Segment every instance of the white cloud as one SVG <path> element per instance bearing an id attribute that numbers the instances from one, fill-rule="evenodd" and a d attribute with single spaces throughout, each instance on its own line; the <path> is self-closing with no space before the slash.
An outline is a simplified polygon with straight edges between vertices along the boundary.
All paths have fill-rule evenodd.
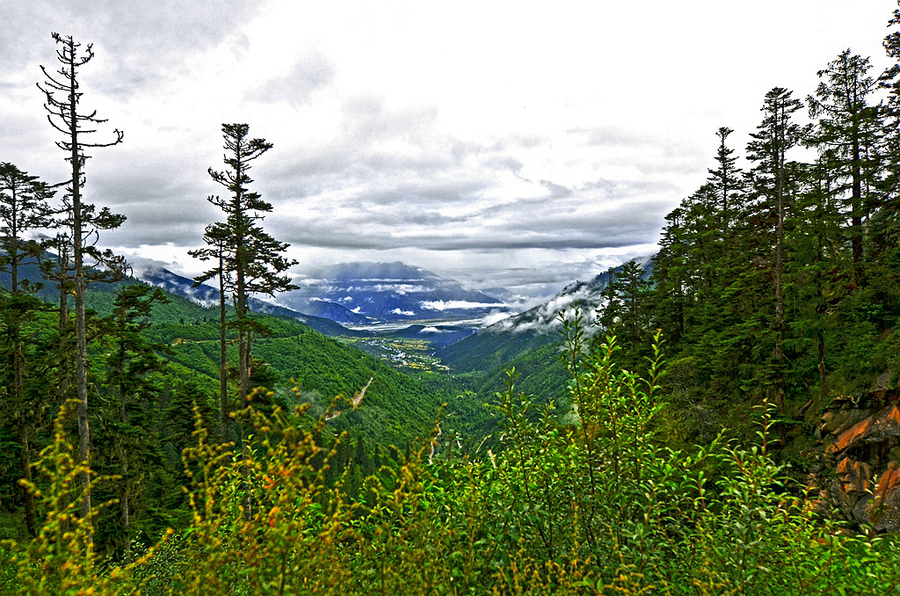
<path id="1" fill-rule="evenodd" d="M 420 304 L 423 309 L 430 310 L 441 311 L 463 309 L 478 309 L 495 308 L 499 305 L 496 303 L 487 303 L 457 300 L 451 300 L 447 301 L 441 300 L 435 301 L 424 301 Z"/>
<path id="2" fill-rule="evenodd" d="M 508 312 L 495 312 L 483 317 L 482 322 L 484 326 L 489 326 L 493 324 L 508 318 L 512 315 Z"/>

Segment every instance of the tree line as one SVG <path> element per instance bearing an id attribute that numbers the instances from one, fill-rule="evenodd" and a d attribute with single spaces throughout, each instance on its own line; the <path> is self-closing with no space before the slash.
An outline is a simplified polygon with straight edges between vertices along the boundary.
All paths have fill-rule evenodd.
<path id="1" fill-rule="evenodd" d="M 740 425 L 750 406 L 767 400 L 778 405 L 780 435 L 818 420 L 826 406 L 838 397 L 859 399 L 879 374 L 890 373 L 895 383 L 900 365 L 896 328 L 900 309 L 900 130 L 900 66 L 896 63 L 881 74 L 872 73 L 871 61 L 846 50 L 820 70 L 818 88 L 802 102 L 787 88 L 775 87 L 763 97 L 762 118 L 744 152 L 745 169 L 729 142 L 732 128 L 717 129 L 718 147 L 706 182 L 666 216 L 658 254 L 654 257 L 649 276 L 635 260 L 610 275 L 605 304 L 596 321 L 604 329 L 615 329 L 633 364 L 646 357 L 648 340 L 656 328 L 662 330 L 671 364 L 669 387 L 689 409 L 700 404 L 712 416 L 713 424 Z M 890 58 L 900 59 L 900 36 L 895 31 L 883 42 Z M 890 25 L 900 23 L 896 14 Z"/>

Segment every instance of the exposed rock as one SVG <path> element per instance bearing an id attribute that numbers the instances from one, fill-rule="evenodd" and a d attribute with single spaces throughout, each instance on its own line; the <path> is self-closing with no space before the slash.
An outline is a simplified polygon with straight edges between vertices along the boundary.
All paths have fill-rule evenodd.
<path id="1" fill-rule="evenodd" d="M 894 372 L 888 371 L 876 378 L 868 394 L 856 399 L 835 400 L 825 413 L 816 434 L 823 444 L 825 457 L 820 461 L 824 466 L 812 475 L 812 484 L 820 489 L 816 509 L 825 515 L 838 515 L 847 521 L 871 527 L 878 533 L 900 531 L 900 434 L 900 392 L 891 386 L 896 376 Z M 833 470 L 834 476 L 830 478 L 829 470 Z"/>
<path id="2" fill-rule="evenodd" d="M 900 462 L 893 461 L 881 476 L 875 489 L 870 509 L 870 517 L 876 531 L 883 532 L 891 532 L 900 530 Z"/>
<path id="3" fill-rule="evenodd" d="M 845 458 L 836 466 L 835 473 L 837 478 L 844 493 L 868 493 L 871 489 L 871 468 L 867 463 L 854 461 L 849 458 Z"/>
<path id="4" fill-rule="evenodd" d="M 860 500 L 858 496 L 855 498 L 842 490 L 840 482 L 833 480 L 827 480 L 823 482 L 819 479 L 816 479 L 816 484 L 820 485 L 824 485 L 824 489 L 820 492 L 818 501 L 816 505 L 817 511 L 824 516 L 829 517 L 835 513 L 835 509 L 846 520 L 855 520 L 853 513 L 856 505 Z"/>
<path id="5" fill-rule="evenodd" d="M 825 413 L 822 418 L 823 422 L 818 429 L 817 437 L 821 438 L 830 434 L 839 434 L 846 430 L 852 426 L 874 414 L 878 410 L 872 409 L 848 408 L 837 410 L 830 410 Z"/>
<path id="6" fill-rule="evenodd" d="M 895 404 L 882 409 L 875 414 L 858 422 L 840 434 L 835 441 L 826 447 L 826 454 L 835 455 L 862 444 L 888 444 L 887 451 L 900 441 L 900 406 Z"/>

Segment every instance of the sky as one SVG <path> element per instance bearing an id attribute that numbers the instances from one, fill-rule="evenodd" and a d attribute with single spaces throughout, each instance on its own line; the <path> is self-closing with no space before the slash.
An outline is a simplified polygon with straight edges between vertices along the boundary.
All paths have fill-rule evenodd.
<path id="1" fill-rule="evenodd" d="M 871 58 L 875 76 L 889 64 L 881 44 L 897 0 L 684 0 L 519 2 L 479 0 L 435 1 L 153 0 L 0 0 L 0 158 L 50 183 L 67 180 L 67 163 L 44 113 L 40 65 L 57 69 L 52 31 L 93 46 L 95 58 L 81 69 L 82 106 L 109 120 L 93 137 L 111 140 L 114 127 L 125 131 L 122 145 L 92 151 L 87 166 L 86 200 L 128 216 L 122 228 L 102 233 L 100 244 L 126 256 L 137 267 L 153 263 L 190 276 L 205 268 L 186 251 L 202 246 L 203 229 L 222 215 L 206 198 L 226 191 L 211 180 L 206 169 L 223 169 L 222 123 L 242 122 L 275 147 L 252 165 L 253 188 L 275 207 L 262 224 L 274 238 L 290 243 L 296 279 L 314 279 L 322 268 L 345 261 L 404 262 L 460 281 L 474 289 L 504 288 L 534 301 L 624 261 L 655 252 L 666 214 L 703 183 L 713 162 L 721 125 L 735 129 L 728 142 L 740 156 L 759 121 L 764 94 L 774 86 L 787 87 L 801 100 L 816 90 L 818 72 L 845 49 Z"/>

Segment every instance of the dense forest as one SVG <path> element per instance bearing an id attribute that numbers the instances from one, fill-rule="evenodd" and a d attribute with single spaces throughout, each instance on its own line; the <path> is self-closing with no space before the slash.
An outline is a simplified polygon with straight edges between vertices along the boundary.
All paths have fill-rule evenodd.
<path id="1" fill-rule="evenodd" d="M 227 194 L 208 198 L 224 217 L 205 228 L 203 249 L 191 253 L 210 268 L 195 281 L 218 284 L 218 306 L 209 309 L 133 280 L 123 259 L 98 248 L 98 238 L 125 218 L 84 201 L 86 153 L 122 142 L 120 130 L 99 143 L 85 133 L 104 130 L 104 121 L 81 108 L 80 70 L 94 57 L 91 48 L 54 33 L 60 70 L 44 72 L 45 106 L 73 175 L 55 187 L 5 161 L 0 164 L 0 391 L 0 594 L 825 594 L 900 593 L 900 333 L 900 8 L 883 45 L 895 65 L 874 73 L 869 60 L 845 50 L 819 72 L 820 85 L 804 99 L 778 86 L 762 97 L 761 120 L 740 161 L 724 126 L 704 184 L 667 215 L 659 250 L 648 271 L 634 260 L 608 273 L 602 308 L 590 315 L 577 306 L 560 314 L 558 341 L 496 340 L 494 353 L 470 357 L 491 369 L 407 374 L 295 320 L 251 312 L 252 299 L 291 289 L 285 245 L 264 232 L 263 223 L 272 206 L 251 190 L 250 166 L 273 147 L 242 124 L 223 124 L 225 169 L 207 172 Z"/>

